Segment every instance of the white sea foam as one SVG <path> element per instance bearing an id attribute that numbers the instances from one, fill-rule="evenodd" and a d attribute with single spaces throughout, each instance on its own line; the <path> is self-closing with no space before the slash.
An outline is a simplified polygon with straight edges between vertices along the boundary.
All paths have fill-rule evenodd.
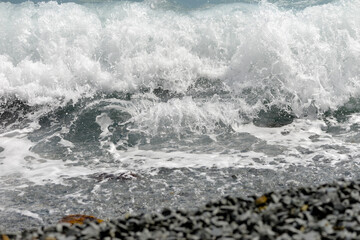
<path id="1" fill-rule="evenodd" d="M 142 104 L 136 105 L 137 111 L 134 115 L 133 120 L 137 129 L 153 136 L 159 134 L 159 135 L 174 134 L 180 136 L 185 130 L 200 133 L 212 133 L 216 127 L 216 123 L 220 122 L 225 125 L 229 126 L 243 122 L 243 121 L 239 115 L 239 107 L 236 102 L 221 102 L 216 95 L 212 98 L 205 102 L 200 102 L 194 101 L 191 97 L 187 97 L 180 99 L 172 99 L 167 102 L 159 103 L 155 104 L 151 102 L 142 101 Z"/>
<path id="2" fill-rule="evenodd" d="M 242 168 L 244 167 L 274 169 L 283 169 L 291 165 L 311 166 L 317 163 L 316 156 L 321 156 L 330 166 L 345 160 L 352 159 L 353 162 L 360 161 L 355 159 L 360 153 L 357 143 L 353 143 L 350 141 L 344 141 L 344 137 L 352 136 L 353 133 L 349 132 L 340 136 L 334 136 L 324 131 L 325 123 L 321 120 L 315 120 L 311 121 L 304 119 L 300 119 L 289 125 L 278 128 L 260 128 L 250 124 L 233 126 L 234 130 L 241 133 L 248 133 L 264 141 L 271 146 L 283 147 L 284 151 L 274 156 L 269 155 L 261 148 L 251 151 L 243 152 L 241 148 L 228 149 L 227 153 L 220 152 L 194 153 L 190 147 L 189 152 L 163 149 L 161 151 L 155 150 L 146 150 L 132 149 L 125 152 L 121 151 L 116 151 L 112 152 L 115 158 L 124 163 L 132 170 L 159 168 L 164 167 L 169 168 L 190 167 L 188 168 L 211 167 L 221 168 L 236 167 Z M 271 164 L 281 159 L 281 163 Z M 316 141 L 311 140 L 316 136 Z M 343 149 L 348 149 L 344 154 Z"/>
<path id="3" fill-rule="evenodd" d="M 0 3 L 0 96 L 5 97 L 14 95 L 32 104 L 57 104 L 95 94 L 100 91 L 135 91 L 131 101 L 116 100 L 104 107 L 94 120 L 100 127 L 101 144 L 117 162 L 126 165 L 128 169 L 147 169 L 153 167 L 240 167 L 275 168 L 282 165 L 299 164 L 311 164 L 318 153 L 330 161 L 335 162 L 349 156 L 336 150 L 322 149 L 325 144 L 345 145 L 356 156 L 358 151 L 353 143 L 331 136 L 321 129 L 322 121 L 314 120 L 308 124 L 306 119 L 299 119 L 292 125 L 275 129 L 258 128 L 247 122 L 240 113 L 255 114 L 261 107 L 264 100 L 271 100 L 275 103 L 290 105 L 298 116 L 307 111 L 325 110 L 329 107 L 336 107 L 348 100 L 350 96 L 357 96 L 360 90 L 359 69 L 356 64 L 360 58 L 360 19 L 356 11 L 360 6 L 360 2 L 355 0 L 338 2 L 296 10 L 285 10 L 268 3 L 258 5 L 244 4 L 233 4 L 189 11 L 183 11 L 153 6 L 154 2 L 136 3 L 123 2 L 81 5 L 72 3 L 60 4 L 53 2 L 35 4 L 30 2 L 20 4 Z M 231 149 L 225 154 L 218 150 L 197 151 L 184 147 L 180 150 L 155 148 L 148 150 L 133 148 L 124 151 L 117 149 L 117 144 L 107 140 L 113 134 L 108 127 L 116 122 L 107 114 L 111 109 L 128 113 L 132 117 L 126 122 L 131 124 L 131 130 L 146 134 L 146 141 L 155 136 L 178 140 L 189 130 L 196 137 L 205 134 L 214 142 L 218 141 L 215 132 L 218 125 L 227 126 L 239 133 L 248 133 L 266 143 L 281 147 L 281 151 L 272 156 L 254 146 L 244 154 L 238 149 Z M 106 172 L 127 170 L 117 168 L 109 162 L 98 162 L 81 167 L 67 166 L 65 160 L 47 160 L 28 150 L 36 144 L 25 137 L 36 127 L 0 134 L 1 156 L 1 177 L 19 174 L 33 182 L 59 181 L 65 177 L 91 174 L 102 169 Z M 184 93 L 201 77 L 221 80 L 232 92 L 230 98 L 222 98 L 216 95 L 202 99 L 195 99 L 190 96 L 175 98 L 162 102 L 151 93 L 137 92 L 142 87 L 155 89 L 159 86 L 177 93 Z M 59 144 L 71 151 L 76 148 L 75 144 L 62 136 L 70 129 L 52 135 L 60 138 Z M 269 163 L 278 158 L 286 158 L 286 163 L 275 165 Z M 319 141 L 315 143 L 308 137 L 319 135 Z M 300 153 L 303 148 L 313 153 Z M 100 102 L 95 101 L 87 107 L 92 107 Z"/>
<path id="4" fill-rule="evenodd" d="M 142 86 L 154 88 L 158 86 L 177 92 L 185 92 L 198 77 L 219 78 L 235 91 L 241 93 L 244 88 L 251 87 L 257 89 L 258 101 L 268 99 L 276 102 L 289 104 L 298 115 L 314 101 L 319 108 L 325 110 L 329 107 L 336 107 L 348 100 L 349 96 L 357 96 L 360 90 L 359 69 L 356 64 L 360 57 L 360 18 L 357 12 L 360 6 L 360 1 L 338 1 L 327 5 L 309 7 L 303 10 L 289 10 L 279 9 L 274 5 L 263 3 L 259 5 L 243 4 L 222 5 L 211 8 L 183 12 L 167 10 L 163 8 L 151 9 L 151 4 L 122 2 L 102 4 L 77 5 L 73 3 L 59 4 L 52 2 L 35 4 L 30 2 L 19 4 L 1 3 L 0 14 L 0 76 L 0 96 L 14 95 L 33 104 L 58 103 L 60 99 L 77 99 L 83 95 L 91 95 L 99 91 L 133 91 Z"/>
<path id="5" fill-rule="evenodd" d="M 21 183 L 26 183 L 22 185 L 17 185 L 17 188 L 27 187 L 28 181 L 42 185 L 50 182 L 53 183 L 62 183 L 63 178 L 76 177 L 93 173 L 91 169 L 81 167 L 69 166 L 62 160 L 47 160 L 32 152 L 29 149 L 35 144 L 26 138 L 28 133 L 34 129 L 24 129 L 22 130 L 16 130 L 2 134 L 0 134 L 0 146 L 4 148 L 4 151 L 0 152 L 0 178 L 3 179 L 1 189 L 9 188 L 10 189 L 14 188 L 11 181 L 7 183 L 6 179 L 16 179 Z"/>

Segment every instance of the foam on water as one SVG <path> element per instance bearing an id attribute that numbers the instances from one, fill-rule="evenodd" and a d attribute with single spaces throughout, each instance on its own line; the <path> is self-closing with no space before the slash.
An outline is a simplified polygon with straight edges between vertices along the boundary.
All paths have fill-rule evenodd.
<path id="1" fill-rule="evenodd" d="M 279 9 L 274 5 L 264 3 L 259 5 L 239 4 L 217 6 L 213 8 L 182 12 L 161 9 L 152 9 L 149 4 L 122 2 L 97 5 L 58 4 L 54 2 L 36 4 L 28 2 L 17 5 L 1 2 L 0 19 L 2 29 L 0 36 L 0 70 L 1 96 L 15 95 L 33 104 L 58 103 L 60 98 L 66 102 L 71 99 L 75 100 L 84 95 L 90 95 L 100 91 L 135 91 L 142 87 L 155 88 L 159 86 L 177 92 L 185 92 L 198 77 L 218 78 L 242 95 L 249 88 L 254 89 L 257 96 L 254 101 L 266 100 L 290 105 L 297 114 L 301 114 L 305 108 L 315 101 L 316 106 L 323 110 L 331 107 L 335 108 L 348 100 L 350 96 L 357 96 L 359 92 L 359 70 L 355 63 L 359 58 L 360 51 L 359 34 L 359 17 L 356 10 L 359 6 L 359 1 L 341 1 L 325 5 L 309 7 L 303 10 L 287 10 Z"/>
<path id="2" fill-rule="evenodd" d="M 42 185 L 50 182 L 53 183 L 62 183 L 62 178 L 68 178 L 76 176 L 76 177 L 93 173 L 94 171 L 86 168 L 73 166 L 68 166 L 62 159 L 49 161 L 30 151 L 31 147 L 35 144 L 26 139 L 26 133 L 17 131 L 1 134 L 0 137 L 1 146 L 5 149 L 0 154 L 1 163 L 0 168 L 0 179 L 2 179 L 2 184 L 1 189 L 14 189 L 14 181 L 17 181 L 17 188 L 20 188 L 28 186 L 29 182 Z"/>
<path id="3" fill-rule="evenodd" d="M 305 119 L 299 119 L 286 136 L 279 134 L 283 129 L 260 129 L 247 123 L 268 104 L 288 107 L 296 116 L 314 119 L 329 108 L 335 109 L 353 97 L 358 96 L 360 90 L 359 71 L 355 63 L 360 57 L 360 19 L 355 9 L 359 8 L 360 1 L 343 1 L 297 9 L 286 9 L 264 2 L 258 5 L 242 3 L 227 4 L 190 10 L 170 9 L 166 1 L 146 1 L 142 3 L 118 2 L 98 4 L 85 4 L 46 2 L 36 3 L 28 2 L 20 4 L 0 3 L 0 21 L 2 28 L 0 35 L 0 94 L 4 100 L 14 96 L 32 106 L 47 105 L 48 112 L 71 101 L 76 104 L 80 99 L 91 98 L 102 92 L 131 93 L 131 101 L 120 99 L 96 100 L 85 104 L 84 108 L 76 113 L 70 123 L 63 123 L 42 135 L 35 135 L 44 130 L 44 125 L 20 130 L 19 135 L 9 138 L 9 132 L 2 134 L 3 164 L 8 175 L 22 165 L 23 174 L 34 180 L 46 167 L 53 179 L 57 179 L 66 164 L 46 159 L 69 158 L 78 154 L 77 160 L 88 156 L 81 142 L 99 138 L 101 147 L 97 150 L 129 166 L 133 165 L 130 161 L 141 155 L 149 159 L 156 154 L 159 161 L 146 160 L 143 166 L 173 167 L 188 166 L 248 166 L 247 159 L 265 159 L 269 162 L 280 156 L 286 157 L 287 161 L 299 163 L 301 158 L 295 157 L 299 141 L 303 141 L 303 148 L 312 149 L 320 147 L 307 139 L 314 134 L 323 136 L 321 144 L 325 144 L 327 136 L 319 127 L 321 120 L 312 121 L 308 126 Z M 222 152 L 230 146 L 221 136 L 225 134 L 227 128 L 241 135 L 228 134 L 229 141 L 250 142 L 249 146 L 231 147 L 225 158 Z M 114 167 L 105 156 L 101 161 L 94 154 L 85 166 L 105 162 L 104 168 Z M 45 160 L 29 171 L 25 170 L 28 157 Z M 259 150 L 264 143 L 280 147 L 273 153 Z M 89 123 L 100 128 L 89 134 L 82 133 Z M 18 143 L 25 148 L 20 153 L 13 149 Z M 33 116 L 33 123 L 38 122 L 37 118 Z M 29 133 L 32 142 L 26 139 Z M 248 154 L 242 156 L 244 148 Z M 64 121 L 59 118 L 54 123 Z M 249 133 L 251 137 L 240 134 Z M 272 139 L 275 133 L 277 140 Z M 164 92 L 155 93 L 159 89 Z M 264 164 L 251 163 L 259 166 Z"/>

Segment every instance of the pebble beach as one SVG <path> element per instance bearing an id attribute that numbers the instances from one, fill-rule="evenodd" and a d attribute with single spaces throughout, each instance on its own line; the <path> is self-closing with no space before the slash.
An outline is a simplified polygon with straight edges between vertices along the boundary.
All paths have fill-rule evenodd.
<path id="1" fill-rule="evenodd" d="M 359 239 L 360 229 L 360 180 L 354 181 L 339 180 L 332 183 L 316 186 L 295 188 L 277 192 L 269 192 L 259 196 L 252 196 L 245 199 L 229 196 L 210 202 L 203 206 L 191 211 L 171 209 L 165 209 L 157 213 L 149 213 L 136 216 L 128 216 L 121 218 L 102 222 L 88 220 L 83 224 L 60 223 L 53 226 L 24 231 L 17 234 L 2 234 L 2 240 L 13 239 L 57 239 L 61 240 L 82 239 L 222 239 L 309 239 Z"/>

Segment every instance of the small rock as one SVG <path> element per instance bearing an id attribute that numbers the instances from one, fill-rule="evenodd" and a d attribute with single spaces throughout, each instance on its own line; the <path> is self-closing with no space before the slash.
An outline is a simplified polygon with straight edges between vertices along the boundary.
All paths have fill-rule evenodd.
<path id="1" fill-rule="evenodd" d="M 80 224 L 82 224 L 86 221 L 95 221 L 99 223 L 103 222 L 104 221 L 93 216 L 85 215 L 76 214 L 74 215 L 69 215 L 62 218 L 59 222 L 60 223 Z"/>
<path id="2" fill-rule="evenodd" d="M 255 200 L 255 204 L 258 206 L 265 204 L 267 201 L 267 197 L 264 195 L 260 197 Z"/>

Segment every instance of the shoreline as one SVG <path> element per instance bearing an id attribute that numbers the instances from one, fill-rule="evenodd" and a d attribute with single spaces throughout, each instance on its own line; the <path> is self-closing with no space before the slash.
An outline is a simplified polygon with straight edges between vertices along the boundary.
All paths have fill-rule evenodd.
<path id="1" fill-rule="evenodd" d="M 77 224 L 61 223 L 53 226 L 24 231 L 16 234 L 10 234 L 0 233 L 3 240 L 12 239 L 325 239 L 354 239 L 360 236 L 360 180 L 351 181 L 347 180 L 338 180 L 331 183 L 315 186 L 295 188 L 276 192 L 269 192 L 259 196 L 252 196 L 247 199 L 228 196 L 209 203 L 195 210 L 190 211 L 169 209 L 163 209 L 161 213 L 144 214 L 136 216 L 129 216 L 115 220 L 100 222 L 88 221 L 81 225 Z"/>

